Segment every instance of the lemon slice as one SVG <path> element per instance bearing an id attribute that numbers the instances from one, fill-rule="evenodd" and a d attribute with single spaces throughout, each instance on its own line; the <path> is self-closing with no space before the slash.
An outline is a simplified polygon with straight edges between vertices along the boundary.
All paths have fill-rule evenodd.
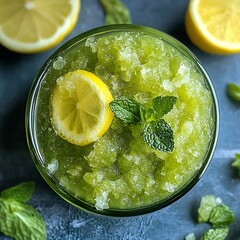
<path id="1" fill-rule="evenodd" d="M 78 14 L 80 9 L 80 0 L 0 0 L 0 43 L 11 50 L 23 53 L 33 53 L 42 51 L 54 46 L 62 40 L 73 28 L 78 18 Z"/>
<path id="2" fill-rule="evenodd" d="M 240 52 L 240 0 L 191 0 L 187 11 L 185 20 L 186 30 L 189 37 L 194 44 L 204 51 L 211 53 L 220 54 L 227 54 Z"/>
<path id="3" fill-rule="evenodd" d="M 113 99 L 113 98 L 106 84 L 102 80 L 92 73 L 82 70 L 78 70 L 68 73 L 58 79 L 52 95 L 51 102 L 52 124 L 58 135 L 69 142 L 80 146 L 84 146 L 98 140 L 109 128 L 113 119 L 113 113 L 108 105 Z"/>

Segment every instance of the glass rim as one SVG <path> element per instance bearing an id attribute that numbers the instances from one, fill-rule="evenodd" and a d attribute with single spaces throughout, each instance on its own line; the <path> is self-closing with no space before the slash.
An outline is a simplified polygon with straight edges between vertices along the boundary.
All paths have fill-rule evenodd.
<path id="1" fill-rule="evenodd" d="M 219 128 L 219 110 L 217 98 L 215 90 L 210 78 L 200 62 L 192 52 L 184 45 L 176 39 L 169 35 L 158 30 L 152 28 L 130 24 L 119 24 L 117 25 L 111 25 L 99 27 L 93 29 L 80 34 L 66 42 L 55 51 L 45 62 L 35 78 L 29 93 L 26 106 L 25 119 L 25 128 L 28 147 L 32 158 L 38 170 L 44 179 L 48 184 L 58 195 L 71 204 L 85 211 L 102 215 L 120 217 L 135 216 L 144 214 L 159 210 L 171 204 L 179 199 L 192 189 L 205 173 L 212 159 L 217 143 Z M 103 35 L 107 33 L 120 32 L 141 32 L 155 36 L 156 36 L 170 44 L 184 55 L 191 61 L 193 61 L 197 68 L 201 73 L 203 75 L 206 88 L 210 91 L 213 105 L 212 108 L 213 122 L 212 137 L 209 142 L 208 148 L 206 152 L 201 166 L 189 180 L 176 191 L 168 197 L 154 203 L 145 206 L 127 209 L 120 209 L 112 208 L 99 211 L 91 204 L 74 196 L 74 195 L 68 192 L 62 187 L 59 184 L 56 179 L 48 173 L 41 160 L 41 154 L 37 146 L 37 139 L 35 129 L 34 125 L 35 119 L 35 113 L 38 93 L 40 89 L 40 84 L 43 79 L 44 75 L 53 61 L 58 57 L 58 55 L 72 47 L 79 42 L 83 41 L 91 36 Z"/>

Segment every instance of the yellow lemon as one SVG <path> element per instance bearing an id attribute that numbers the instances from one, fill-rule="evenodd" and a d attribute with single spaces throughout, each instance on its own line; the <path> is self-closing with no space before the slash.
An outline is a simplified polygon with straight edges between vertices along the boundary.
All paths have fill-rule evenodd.
<path id="1" fill-rule="evenodd" d="M 58 79 L 51 98 L 51 112 L 52 116 L 51 120 L 54 128 L 58 135 L 69 142 L 80 146 L 84 146 L 98 140 L 109 128 L 113 119 L 113 113 L 108 105 L 113 99 L 112 95 L 107 86 L 103 81 L 94 74 L 84 70 L 76 70 L 66 74 Z"/>
<path id="2" fill-rule="evenodd" d="M 186 30 L 189 37 L 194 44 L 198 47 L 204 51 L 211 53 L 218 54 L 227 54 L 240 52 L 240 0 L 191 0 L 188 7 L 185 20 Z"/>
<path id="3" fill-rule="evenodd" d="M 42 51 L 54 46 L 60 42 L 74 27 L 78 18 L 80 7 L 80 0 L 0 0 L 0 43 L 11 50 L 23 53 L 33 53 Z"/>

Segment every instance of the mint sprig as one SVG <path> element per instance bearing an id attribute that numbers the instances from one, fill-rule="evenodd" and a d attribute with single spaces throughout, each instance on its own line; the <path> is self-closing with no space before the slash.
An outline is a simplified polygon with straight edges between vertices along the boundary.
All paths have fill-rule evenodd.
<path id="1" fill-rule="evenodd" d="M 30 239 L 42 240 L 46 239 L 46 227 L 44 222 L 40 214 L 32 207 L 26 203 L 30 199 L 34 189 L 34 182 L 25 182 L 5 190 L 1 192 L 0 197 L 0 232 L 17 240 Z"/>
<path id="2" fill-rule="evenodd" d="M 174 143 L 173 132 L 170 126 L 162 117 L 166 114 L 171 111 L 173 107 L 176 102 L 177 98 L 173 96 L 161 96 L 154 98 L 151 102 L 147 104 L 147 107 L 144 107 L 134 100 L 125 97 L 123 98 L 113 100 L 110 104 L 111 111 L 113 111 L 117 118 L 121 119 L 124 123 L 131 124 L 136 124 L 141 122 L 143 126 L 141 134 L 144 140 L 150 147 L 160 151 L 168 152 L 172 152 L 174 147 Z"/>

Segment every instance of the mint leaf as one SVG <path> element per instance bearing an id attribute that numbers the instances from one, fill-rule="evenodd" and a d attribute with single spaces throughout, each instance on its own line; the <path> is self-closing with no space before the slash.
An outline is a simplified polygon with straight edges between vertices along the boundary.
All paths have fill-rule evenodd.
<path id="1" fill-rule="evenodd" d="M 130 13 L 127 7 L 119 0 L 100 0 L 101 3 L 105 11 L 106 15 L 105 20 L 105 24 L 127 24 L 131 23 L 131 20 Z"/>
<path id="2" fill-rule="evenodd" d="M 199 223 L 206 222 L 208 221 L 211 213 L 214 207 L 221 203 L 221 199 L 216 197 L 212 195 L 207 195 L 203 197 L 202 197 L 199 209 L 198 210 L 198 221 Z"/>
<path id="3" fill-rule="evenodd" d="M 174 147 L 173 132 L 170 126 L 162 119 L 161 119 L 157 121 L 153 121 L 145 123 L 144 130 L 143 128 L 142 134 L 144 141 L 152 148 L 156 149 L 160 151 L 168 152 L 172 152 L 172 151 Z"/>
<path id="4" fill-rule="evenodd" d="M 153 99 L 152 102 L 154 113 L 155 118 L 157 119 L 161 118 L 166 114 L 171 111 L 173 107 L 177 100 L 177 98 L 173 96 L 160 96 Z"/>
<path id="5" fill-rule="evenodd" d="M 6 235 L 12 237 L 16 240 L 26 240 L 30 239 L 37 240 L 42 240 L 46 239 L 46 227 L 44 222 L 41 216 L 35 209 L 28 205 L 17 201 L 12 199 L 6 199 L 0 198 L 0 231 Z"/>
<path id="6" fill-rule="evenodd" d="M 223 228 L 209 229 L 201 238 L 200 240 L 224 240 L 226 239 L 228 235 L 229 229 L 228 227 L 225 227 Z"/>
<path id="7" fill-rule="evenodd" d="M 120 119 L 124 122 L 130 124 L 135 124 L 141 121 L 140 104 L 134 100 L 133 100 L 126 98 L 121 98 L 123 99 L 118 99 L 114 100 L 110 103 L 110 107 L 114 114 Z"/>
<path id="8" fill-rule="evenodd" d="M 223 226 L 231 224 L 235 219 L 234 214 L 226 205 L 222 204 L 215 206 L 212 210 L 210 215 L 209 222 L 215 227 Z"/>
<path id="9" fill-rule="evenodd" d="M 240 86 L 234 83 L 229 83 L 227 86 L 227 92 L 229 96 L 233 99 L 237 101 L 240 101 Z"/>
<path id="10" fill-rule="evenodd" d="M 142 114 L 142 119 L 144 119 L 146 121 L 152 121 L 161 119 L 164 115 L 171 111 L 173 107 L 177 100 L 177 98 L 173 96 L 159 96 L 155 98 L 154 99 L 146 105 L 149 105 L 145 108 L 143 113 Z"/>
<path id="11" fill-rule="evenodd" d="M 235 159 L 232 164 L 232 166 L 238 170 L 239 170 L 239 178 L 240 176 L 240 154 L 238 153 L 235 154 Z"/>
<path id="12" fill-rule="evenodd" d="M 33 182 L 24 182 L 12 187 L 7 189 L 1 192 L 0 197 L 6 199 L 13 199 L 20 202 L 25 203 L 29 201 L 31 197 L 35 187 L 35 183 Z"/>

